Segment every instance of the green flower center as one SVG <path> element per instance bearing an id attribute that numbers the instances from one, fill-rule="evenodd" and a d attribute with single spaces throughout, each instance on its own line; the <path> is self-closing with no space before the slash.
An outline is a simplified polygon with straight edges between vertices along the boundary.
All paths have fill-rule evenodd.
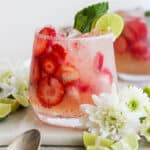
<path id="1" fill-rule="evenodd" d="M 122 128 L 123 126 L 124 128 L 125 122 L 124 118 L 121 112 L 117 110 L 109 109 L 107 110 L 105 110 L 105 115 L 104 113 L 102 117 L 101 115 L 102 118 L 100 119 L 102 119 L 105 126 L 109 126 L 111 128 L 112 127 L 117 129 L 115 130 L 118 130 Z"/>
<path id="2" fill-rule="evenodd" d="M 132 99 L 134 100 L 130 100 L 128 104 L 127 104 L 130 110 L 133 111 L 137 111 L 138 110 L 140 105 L 139 102 L 139 101 Z"/>

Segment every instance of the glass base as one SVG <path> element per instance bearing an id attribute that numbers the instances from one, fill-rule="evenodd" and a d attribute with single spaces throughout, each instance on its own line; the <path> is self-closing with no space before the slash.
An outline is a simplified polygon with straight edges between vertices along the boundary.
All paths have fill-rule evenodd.
<path id="1" fill-rule="evenodd" d="M 144 86 L 150 83 L 150 75 L 142 75 L 130 74 L 122 73 L 118 73 L 118 77 L 120 81 L 128 83 L 132 83 L 139 86 Z"/>
<path id="2" fill-rule="evenodd" d="M 38 113 L 39 114 L 37 114 L 40 120 L 48 124 L 57 126 L 66 127 L 77 128 L 81 129 L 85 129 L 85 127 L 81 124 L 79 120 L 81 118 L 66 118 L 52 117 L 43 115 Z"/>

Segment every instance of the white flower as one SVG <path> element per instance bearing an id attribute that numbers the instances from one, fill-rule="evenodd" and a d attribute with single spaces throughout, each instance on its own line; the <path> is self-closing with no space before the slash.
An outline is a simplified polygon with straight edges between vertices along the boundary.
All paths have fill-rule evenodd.
<path id="1" fill-rule="evenodd" d="M 140 130 L 140 135 L 144 136 L 147 140 L 149 143 L 150 141 L 150 117 L 149 117 L 145 119 L 142 123 Z"/>
<path id="2" fill-rule="evenodd" d="M 28 79 L 29 71 L 28 73 L 29 67 L 29 61 L 27 61 L 23 63 L 19 63 L 16 68 L 15 65 L 13 68 L 9 68 L 9 70 L 6 68 L 0 71 L 0 98 L 5 98 L 11 95 L 15 95 L 18 94 L 28 97 L 27 95 L 28 85 Z"/>
<path id="3" fill-rule="evenodd" d="M 145 108 L 148 106 L 150 106 L 150 102 L 148 97 L 144 92 L 143 94 L 143 90 L 141 88 L 133 87 L 135 86 L 131 86 L 123 88 L 120 92 L 119 95 L 121 102 L 125 104 L 126 106 L 127 111 L 132 113 L 136 113 L 139 117 L 142 117 L 146 115 Z"/>
<path id="4" fill-rule="evenodd" d="M 145 117 L 148 115 L 146 111 L 147 107 L 149 109 L 150 104 L 148 96 L 145 94 L 141 88 L 139 88 L 132 86 L 128 86 L 130 87 L 124 87 L 119 93 L 119 95 L 122 105 L 126 106 L 122 108 L 125 109 L 122 111 L 126 112 L 126 117 L 128 118 L 128 122 L 129 122 L 128 126 L 131 126 L 126 128 L 130 128 L 130 130 L 136 131 L 137 133 L 140 127 L 140 118 Z"/>
<path id="5" fill-rule="evenodd" d="M 81 109 L 87 113 L 88 115 L 86 119 L 84 119 L 84 123 L 91 133 L 99 135 L 102 137 L 107 137 L 113 140 L 117 140 L 121 138 L 123 131 L 127 122 L 126 123 L 127 119 L 126 119 L 124 114 L 122 111 L 122 107 L 119 102 L 119 97 L 118 97 L 115 85 L 113 85 L 112 88 L 112 92 L 110 93 L 105 93 L 98 95 L 100 96 L 93 95 L 92 97 L 94 102 L 96 106 L 90 105 L 89 104 L 81 105 Z"/>
<path id="6" fill-rule="evenodd" d="M 0 86 L 0 98 L 5 98 L 9 96 L 13 93 L 16 93 L 17 91 L 17 90 L 14 86 L 3 83 L 1 83 Z"/>

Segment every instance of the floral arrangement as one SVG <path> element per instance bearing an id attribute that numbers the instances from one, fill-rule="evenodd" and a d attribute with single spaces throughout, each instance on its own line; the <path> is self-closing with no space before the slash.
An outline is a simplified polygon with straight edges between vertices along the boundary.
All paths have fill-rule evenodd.
<path id="1" fill-rule="evenodd" d="M 143 88 L 138 88 L 134 86 L 128 86 L 121 89 L 117 91 L 116 85 L 114 83 L 112 86 L 111 93 L 103 93 L 98 96 L 96 95 L 92 95 L 92 98 L 95 105 L 85 104 L 81 105 L 81 109 L 88 115 L 81 119 L 81 123 L 87 127 L 89 132 L 84 132 L 83 137 L 84 144 L 88 150 L 138 150 L 138 142 L 143 136 L 150 143 L 150 97 L 149 99 L 150 93 L 150 87 Z"/>
<path id="2" fill-rule="evenodd" d="M 10 114 L 17 111 L 19 108 L 23 107 L 27 107 L 29 106 L 28 95 L 28 67 L 27 62 L 19 63 L 15 65 L 12 66 L 9 62 L 5 61 L 4 62 L 0 62 L 0 120 L 2 120 L 4 119 Z"/>

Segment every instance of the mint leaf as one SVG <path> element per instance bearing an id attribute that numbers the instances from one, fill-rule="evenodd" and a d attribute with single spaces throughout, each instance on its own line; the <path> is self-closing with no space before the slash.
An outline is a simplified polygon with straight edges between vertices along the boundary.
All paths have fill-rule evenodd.
<path id="1" fill-rule="evenodd" d="M 100 17 L 106 13 L 109 7 L 108 2 L 101 2 L 103 3 L 99 3 L 95 4 L 83 9 L 76 14 L 75 17 L 74 28 L 75 28 L 81 32 L 84 33 L 88 32 L 92 29 L 91 28 L 93 21 Z"/>

